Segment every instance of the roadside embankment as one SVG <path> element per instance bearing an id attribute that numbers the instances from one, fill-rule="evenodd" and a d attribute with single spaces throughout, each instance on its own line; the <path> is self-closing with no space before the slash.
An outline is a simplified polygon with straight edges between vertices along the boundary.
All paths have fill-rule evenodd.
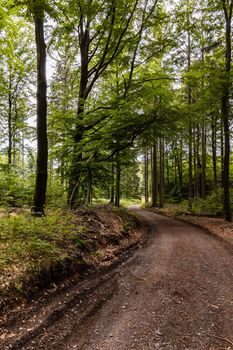
<path id="1" fill-rule="evenodd" d="M 50 212 L 46 218 L 32 218 L 28 212 L 14 213 L 0 219 L 0 311 L 24 301 L 45 289 L 56 290 L 60 282 L 64 285 L 63 281 L 74 275 L 76 279 L 83 276 L 88 271 L 97 270 L 101 267 L 105 268 L 117 261 L 119 254 L 129 247 L 139 245 L 145 235 L 146 230 L 135 216 L 125 209 L 103 205 L 92 207 L 84 207 L 72 212 L 62 211 Z"/>

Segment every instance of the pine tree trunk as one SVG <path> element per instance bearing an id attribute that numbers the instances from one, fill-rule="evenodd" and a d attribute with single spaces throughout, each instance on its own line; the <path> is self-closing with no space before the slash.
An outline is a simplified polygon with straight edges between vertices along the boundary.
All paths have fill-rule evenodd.
<path id="1" fill-rule="evenodd" d="M 36 43 L 37 51 L 37 163 L 36 180 L 34 198 L 34 205 L 32 209 L 32 213 L 37 216 L 44 215 L 44 209 L 46 198 L 47 180 L 48 152 L 47 129 L 47 93 L 46 70 L 46 48 L 44 34 L 44 29 L 43 16 L 35 14 L 34 18 L 35 26 Z"/>

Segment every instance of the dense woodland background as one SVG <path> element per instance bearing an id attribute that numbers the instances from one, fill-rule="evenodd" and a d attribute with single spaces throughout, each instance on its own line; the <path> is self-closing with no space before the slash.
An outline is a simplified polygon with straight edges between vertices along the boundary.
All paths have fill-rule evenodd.
<path id="1" fill-rule="evenodd" d="M 207 214 L 224 215 L 229 222 L 232 217 L 231 203 L 233 199 L 232 183 L 233 179 L 232 153 L 230 149 L 232 138 L 232 89 L 231 56 L 232 0 L 182 0 L 178 1 L 140 0 L 68 0 L 27 0 L 5 0 L 0 5 L 0 206 L 32 207 L 35 215 L 43 215 L 45 205 L 60 207 L 108 201 L 119 207 L 121 199 L 140 202 L 143 196 L 147 205 L 163 207 L 165 203 L 180 203 L 183 210 L 196 211 Z"/>

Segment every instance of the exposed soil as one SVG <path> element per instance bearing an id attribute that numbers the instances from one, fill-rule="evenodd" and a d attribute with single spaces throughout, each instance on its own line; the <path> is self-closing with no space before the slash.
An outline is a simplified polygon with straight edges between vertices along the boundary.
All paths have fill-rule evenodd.
<path id="1" fill-rule="evenodd" d="M 51 235 L 50 228 L 48 226 L 48 233 L 39 236 L 41 242 L 47 244 L 52 242 L 55 254 L 49 254 L 48 251 L 38 253 L 35 247 L 32 255 L 31 244 L 30 238 L 35 236 L 18 234 L 15 238 L 8 241 L 0 237 L 0 320 L 2 312 L 18 303 L 19 304 L 31 298 L 50 286 L 52 290 L 56 289 L 56 284 L 67 277 L 76 274 L 75 281 L 77 282 L 77 277 L 82 277 L 85 271 L 92 271 L 97 269 L 101 266 L 108 266 L 118 260 L 118 256 L 121 251 L 129 247 L 139 244 L 143 239 L 145 231 L 135 216 L 129 214 L 126 210 L 106 205 L 100 205 L 92 207 L 82 207 L 75 211 L 70 215 L 66 213 L 60 213 L 65 223 L 73 224 L 70 227 L 63 224 L 62 228 L 56 236 Z M 10 258 L 7 254 L 10 249 L 14 252 L 16 248 L 15 243 L 20 246 L 23 242 L 24 248 L 21 252 Z M 20 214 L 25 215 L 25 212 L 13 207 L 8 216 L 14 216 L 16 217 Z M 4 255 L 9 261 L 7 265 L 1 264 L 1 257 L 4 261 Z M 74 230 L 73 234 L 69 237 L 64 230 Z M 54 232 L 57 226 L 61 225 L 60 221 L 55 221 Z M 31 253 L 27 255 L 27 248 Z M 60 259 L 57 259 L 57 254 L 59 254 Z"/>
<path id="2" fill-rule="evenodd" d="M 50 298 L 45 298 L 28 306 L 14 319 L 14 324 L 9 320 L 2 324 L 1 349 L 21 349 L 66 350 L 70 349 L 85 350 L 154 350 L 158 349 L 173 350 L 202 350 L 233 349 L 233 254 L 224 244 L 207 234 L 200 228 L 138 208 L 133 208 L 150 226 L 151 234 L 147 243 L 126 260 L 114 268 L 95 274 Z"/>

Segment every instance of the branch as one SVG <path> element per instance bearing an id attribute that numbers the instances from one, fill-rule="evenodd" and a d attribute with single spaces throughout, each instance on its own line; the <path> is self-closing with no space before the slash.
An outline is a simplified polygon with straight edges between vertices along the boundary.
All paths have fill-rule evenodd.
<path id="1" fill-rule="evenodd" d="M 135 1 L 134 7 L 128 19 L 127 20 L 126 24 L 121 33 L 116 44 L 113 52 L 110 58 L 105 62 L 106 57 L 108 52 L 109 52 L 109 45 L 112 34 L 113 25 L 111 29 L 110 33 L 108 37 L 109 41 L 106 44 L 105 49 L 103 55 L 95 69 L 95 74 L 92 80 L 88 86 L 86 90 L 86 94 L 88 95 L 92 88 L 95 82 L 99 77 L 106 69 L 109 65 L 114 59 L 122 51 L 123 47 L 120 47 L 123 39 L 126 33 L 132 19 L 137 7 L 138 1 L 138 0 Z M 114 14 L 114 19 L 112 16 L 112 23 L 116 22 L 115 21 L 115 12 Z M 115 7 L 114 10 L 115 11 Z"/>
<path id="2" fill-rule="evenodd" d="M 92 114 L 90 113 L 95 113 L 97 111 L 102 109 L 107 110 L 111 110 L 112 108 L 113 107 L 100 106 L 92 110 L 85 113 L 87 115 Z"/>
<path id="3" fill-rule="evenodd" d="M 86 132 L 90 130 L 100 123 L 108 117 L 109 116 L 104 115 L 101 117 L 96 121 L 83 128 L 84 130 L 84 132 Z"/>
<path id="4" fill-rule="evenodd" d="M 180 79 L 178 78 L 162 77 L 158 78 L 150 78 L 134 82 L 134 85 L 142 84 L 146 82 L 158 81 L 161 80 L 168 80 L 175 81 Z"/>
<path id="5" fill-rule="evenodd" d="M 229 19 L 228 14 L 226 2 L 225 0 L 222 0 L 223 9 L 224 11 L 225 19 L 228 20 Z"/>
<path id="6" fill-rule="evenodd" d="M 125 149 L 133 145 L 134 142 L 137 137 L 142 133 L 150 126 L 154 123 L 157 117 L 157 115 L 155 115 L 150 121 L 146 122 L 137 129 L 133 134 L 130 140 L 126 143 L 118 147 L 114 150 L 113 151 L 110 155 L 105 158 L 104 158 L 100 161 L 105 161 L 111 159 L 117 153 L 124 150 Z"/>

